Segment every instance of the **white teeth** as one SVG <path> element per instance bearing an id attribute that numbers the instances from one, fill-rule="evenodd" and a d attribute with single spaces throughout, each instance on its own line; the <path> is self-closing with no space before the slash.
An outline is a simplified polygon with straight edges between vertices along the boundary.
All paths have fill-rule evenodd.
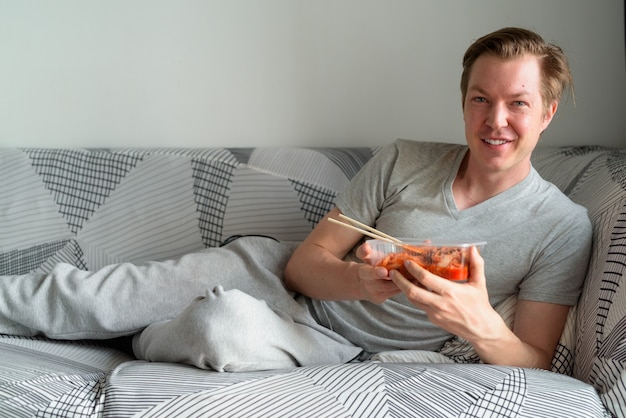
<path id="1" fill-rule="evenodd" d="M 484 138 L 483 141 L 491 145 L 501 145 L 506 143 L 508 141 L 504 140 L 497 140 Z"/>

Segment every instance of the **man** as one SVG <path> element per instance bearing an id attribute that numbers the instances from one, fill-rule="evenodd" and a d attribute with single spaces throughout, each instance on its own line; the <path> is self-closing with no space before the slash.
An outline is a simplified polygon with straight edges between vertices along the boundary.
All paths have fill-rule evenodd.
<path id="1" fill-rule="evenodd" d="M 531 153 L 556 112 L 563 91 L 572 81 L 563 51 L 547 44 L 534 32 L 513 28 L 494 32 L 476 41 L 465 54 L 462 93 L 467 146 L 397 141 L 376 155 L 338 198 L 336 207 L 326 217 L 344 213 L 395 236 L 489 242 L 480 255 L 474 248 L 470 260 L 470 277 L 466 284 L 453 283 L 429 273 L 413 263 L 406 266 L 418 285 L 396 272 L 353 260 L 369 260 L 370 246 L 360 244 L 363 237 L 324 220 L 297 249 L 266 238 L 245 237 L 217 249 L 210 249 L 175 260 L 135 266 L 128 264 L 109 266 L 93 273 L 62 264 L 46 275 L 6 276 L 0 282 L 0 332 L 27 335 L 42 333 L 53 338 L 106 338 L 135 334 L 132 347 L 139 359 L 181 362 L 224 371 L 250 370 L 347 361 L 385 350 L 437 350 L 455 334 L 470 342 L 485 363 L 548 368 L 570 305 L 575 304 L 582 284 L 591 240 L 591 227 L 584 210 L 539 177 L 530 164 Z M 491 306 L 517 293 L 519 298 L 513 331 L 509 330 Z"/>
<path id="2" fill-rule="evenodd" d="M 407 267 L 421 287 L 396 272 L 342 261 L 344 257 L 362 238 L 359 234 L 344 231 L 330 222 L 322 221 L 295 253 L 286 269 L 287 286 L 318 300 L 362 300 L 379 303 L 401 293 L 415 306 L 423 310 L 431 323 L 470 342 L 485 363 L 548 368 L 565 322 L 570 305 L 575 304 L 586 266 L 592 230 L 584 212 L 543 182 L 531 166 L 531 153 L 556 113 L 563 90 L 571 86 L 572 79 L 565 57 L 559 48 L 545 43 L 538 35 L 522 29 L 506 28 L 479 39 L 468 50 L 463 59 L 462 101 L 468 152 L 444 145 L 434 150 L 403 142 L 374 160 L 372 168 L 359 174 L 351 190 L 372 189 L 371 195 L 349 191 L 338 199 L 338 207 L 327 216 L 335 217 L 342 212 L 395 236 L 481 240 L 488 240 L 484 253 L 490 273 L 485 277 L 482 259 L 474 249 L 471 259 L 471 277 L 467 284 L 456 284 L 435 276 L 412 262 Z M 376 307 L 356 302 L 352 309 L 345 309 L 343 303 L 325 303 L 325 314 L 331 317 L 333 329 L 357 344 L 363 339 L 374 345 L 362 331 L 384 330 L 398 339 L 430 338 L 431 344 L 423 347 L 435 349 L 449 336 L 435 329 L 422 317 L 416 325 L 422 329 L 402 331 L 402 316 L 406 314 L 406 302 L 399 297 L 395 306 L 386 302 Z M 491 306 L 516 290 L 520 289 L 513 330 L 509 330 Z M 358 320 L 371 315 L 390 318 L 398 322 L 394 329 Z M 361 258 L 367 258 L 366 247 L 359 252 Z M 504 290 L 506 280 L 513 285 Z"/>

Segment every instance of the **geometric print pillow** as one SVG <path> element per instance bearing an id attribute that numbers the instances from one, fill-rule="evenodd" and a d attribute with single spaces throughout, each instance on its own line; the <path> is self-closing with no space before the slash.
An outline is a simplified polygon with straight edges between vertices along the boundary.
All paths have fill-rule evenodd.
<path id="1" fill-rule="evenodd" d="M 546 180 L 553 182 L 575 202 L 586 207 L 594 230 L 593 246 L 585 284 L 577 306 L 575 359 L 573 376 L 594 386 L 609 410 L 617 416 L 626 416 L 626 149 L 617 149 L 598 147 L 537 148 L 533 157 L 534 166 Z"/>
<path id="2" fill-rule="evenodd" d="M 0 149 L 0 275 L 15 275 L 48 270 L 61 261 L 86 269 L 95 269 L 113 263 L 171 259 L 209 247 L 218 246 L 231 235 L 268 235 L 284 241 L 301 241 L 326 212 L 333 207 L 335 197 L 377 149 L 373 148 L 276 148 L 134 149 L 39 149 Z"/>

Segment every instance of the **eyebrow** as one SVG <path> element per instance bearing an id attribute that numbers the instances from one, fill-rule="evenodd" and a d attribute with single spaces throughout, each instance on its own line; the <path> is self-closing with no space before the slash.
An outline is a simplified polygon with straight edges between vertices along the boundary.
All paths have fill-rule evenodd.
<path id="1" fill-rule="evenodd" d="M 485 90 L 480 87 L 476 86 L 470 86 L 470 88 L 468 88 L 468 92 L 473 91 L 477 92 L 483 95 L 489 96 L 489 93 Z M 527 90 L 522 90 L 516 93 L 515 93 L 510 96 L 512 98 L 518 98 L 531 95 L 531 92 Z"/>

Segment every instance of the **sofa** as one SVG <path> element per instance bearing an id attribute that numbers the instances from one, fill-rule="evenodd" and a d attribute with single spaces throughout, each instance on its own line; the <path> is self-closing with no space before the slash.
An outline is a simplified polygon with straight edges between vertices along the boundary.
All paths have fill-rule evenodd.
<path id="1" fill-rule="evenodd" d="M 467 342 L 454 338 L 437 353 L 413 352 L 384 352 L 367 361 L 256 372 L 220 373 L 184 365 L 141 361 L 109 341 L 55 341 L 40 336 L 22 337 L 0 334 L 0 417 L 258 416 L 371 417 L 599 417 L 626 416 L 626 285 L 626 149 L 595 147 L 555 147 L 540 145 L 533 155 L 533 167 L 576 202 L 587 207 L 594 229 L 594 244 L 584 289 L 577 306 L 571 310 L 550 371 L 482 364 Z M 231 235 L 263 235 L 286 241 L 301 241 L 332 206 L 335 196 L 379 148 L 324 148 L 268 147 L 262 148 L 46 149 L 0 149 L 0 276 L 45 272 L 61 261 L 91 270 L 112 263 L 170 259 L 220 244 Z M 512 300 L 497 309 L 509 321 L 516 303 Z"/>

